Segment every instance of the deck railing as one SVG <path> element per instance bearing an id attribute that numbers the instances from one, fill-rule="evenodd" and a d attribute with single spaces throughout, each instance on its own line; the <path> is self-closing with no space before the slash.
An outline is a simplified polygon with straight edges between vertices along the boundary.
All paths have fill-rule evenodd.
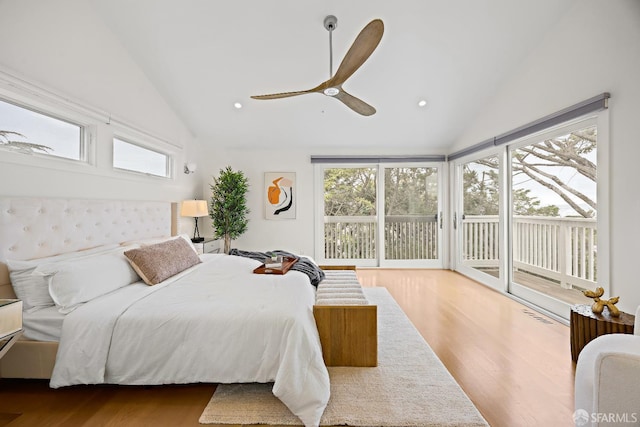
<path id="1" fill-rule="evenodd" d="M 384 237 L 385 251 L 385 259 L 436 259 L 438 254 L 437 225 L 435 216 L 396 215 L 385 217 Z M 377 239 L 377 218 L 369 216 L 357 217 L 351 216 L 347 217 L 329 216 L 325 218 L 325 259 L 376 259 L 377 255 L 376 243 Z"/>
<path id="2" fill-rule="evenodd" d="M 535 274 L 559 283 L 564 289 L 576 286 L 582 288 L 592 288 L 596 283 L 597 278 L 596 259 L 597 253 L 596 236 L 596 219 L 530 216 L 515 216 L 513 226 L 513 257 L 514 269 L 525 271 Z M 499 264 L 498 229 L 499 225 L 497 216 L 467 216 L 463 220 L 463 263 L 475 268 L 498 268 Z"/>
<path id="3" fill-rule="evenodd" d="M 596 219 L 526 216 L 515 216 L 513 227 L 513 244 L 514 268 L 542 276 L 558 283 L 565 288 L 576 286 L 582 288 L 593 288 L 597 278 Z M 384 231 L 385 259 L 436 259 L 438 251 L 438 224 L 435 216 L 407 216 L 386 216 Z M 377 240 L 377 216 L 351 217 L 327 216 L 325 220 L 324 234 L 325 240 L 325 259 L 376 259 L 378 255 L 376 244 Z M 466 215 L 462 222 L 463 237 L 462 242 L 462 260 L 466 265 L 476 268 L 498 268 L 500 259 L 499 236 L 499 222 L 497 216 L 476 216 Z"/>

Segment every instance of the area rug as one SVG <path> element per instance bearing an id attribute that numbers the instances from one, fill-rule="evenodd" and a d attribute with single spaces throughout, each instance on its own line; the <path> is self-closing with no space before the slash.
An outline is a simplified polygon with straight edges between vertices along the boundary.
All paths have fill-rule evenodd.
<path id="1" fill-rule="evenodd" d="M 489 426 L 486 421 L 431 349 L 385 288 L 364 288 L 370 303 L 378 305 L 378 366 L 373 368 L 330 367 L 331 398 L 321 420 L 321 426 Z M 301 425 L 300 420 L 289 411 L 271 392 L 273 384 L 237 384 L 218 386 L 199 420 L 201 424 L 225 424 L 248 425 L 255 424 L 278 425 Z"/>

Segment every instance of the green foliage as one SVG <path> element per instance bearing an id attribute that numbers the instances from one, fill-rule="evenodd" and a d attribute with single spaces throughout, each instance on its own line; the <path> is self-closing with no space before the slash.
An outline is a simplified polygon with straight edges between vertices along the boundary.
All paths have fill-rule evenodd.
<path id="1" fill-rule="evenodd" d="M 559 216 L 559 207 L 554 205 L 540 206 L 541 202 L 535 197 L 529 195 L 531 189 L 515 189 L 512 194 L 513 200 L 513 209 L 515 215 L 530 216 L 538 216 L 555 217 Z"/>
<path id="2" fill-rule="evenodd" d="M 481 176 L 477 170 L 472 170 L 465 164 L 463 174 L 464 204 L 464 213 L 467 215 L 499 215 L 499 206 L 498 175 L 494 170 L 482 171 Z"/>
<path id="3" fill-rule="evenodd" d="M 330 216 L 371 216 L 376 214 L 376 168 L 333 168 L 325 170 L 324 184 L 325 206 L 325 215 Z"/>
<path id="4" fill-rule="evenodd" d="M 415 167 L 396 167 L 385 169 L 385 215 L 389 216 L 396 215 L 432 215 L 438 211 L 438 184 L 437 169 L 433 168 Z"/>
<path id="5" fill-rule="evenodd" d="M 376 190 L 377 168 L 332 168 L 325 170 L 324 182 L 325 216 L 376 216 Z M 385 168 L 385 215 L 432 215 L 438 211 L 437 186 L 437 178 L 436 169 L 432 168 L 408 167 Z"/>
<path id="6" fill-rule="evenodd" d="M 249 210 L 246 205 L 246 196 L 249 186 L 248 181 L 242 171 L 233 171 L 229 165 L 225 169 L 221 169 L 218 177 L 214 179 L 214 183 L 211 187 L 212 192 L 210 213 L 215 231 L 216 238 L 225 237 L 225 241 L 231 239 L 236 239 L 246 231 L 248 227 L 248 218 Z"/>
<path id="7" fill-rule="evenodd" d="M 497 158 L 489 158 L 477 163 L 473 163 L 475 167 L 481 169 L 471 169 L 468 164 L 464 166 L 463 175 L 464 201 L 464 215 L 499 215 L 499 188 L 498 173 L 492 167 L 497 168 Z M 531 195 L 531 189 L 515 189 L 512 194 L 513 209 L 514 215 L 531 216 L 545 216 L 554 217 L 559 216 L 559 208 L 554 205 L 540 206 L 541 202 L 537 197 Z"/>

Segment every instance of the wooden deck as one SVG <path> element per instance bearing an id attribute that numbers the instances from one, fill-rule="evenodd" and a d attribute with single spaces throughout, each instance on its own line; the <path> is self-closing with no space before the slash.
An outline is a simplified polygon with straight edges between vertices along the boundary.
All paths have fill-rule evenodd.
<path id="1" fill-rule="evenodd" d="M 583 295 L 582 290 L 576 288 L 570 289 L 563 289 L 558 283 L 540 276 L 523 271 L 514 271 L 514 281 L 518 284 L 573 305 L 576 304 L 586 304 L 591 301 Z M 497 269 L 480 269 L 484 272 L 495 277 L 499 277 Z"/>

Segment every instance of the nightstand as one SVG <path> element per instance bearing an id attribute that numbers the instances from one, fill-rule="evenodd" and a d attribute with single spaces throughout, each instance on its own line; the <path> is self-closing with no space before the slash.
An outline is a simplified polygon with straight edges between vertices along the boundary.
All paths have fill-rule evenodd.
<path id="1" fill-rule="evenodd" d="M 198 253 L 198 254 L 209 253 L 221 253 L 222 251 L 221 247 L 222 241 L 221 239 L 209 238 L 205 238 L 205 240 L 201 242 L 195 242 L 194 244 Z"/>
<path id="2" fill-rule="evenodd" d="M 20 337 L 23 331 L 22 326 L 22 301 L 15 299 L 0 299 L 0 359 L 4 356 Z"/>

